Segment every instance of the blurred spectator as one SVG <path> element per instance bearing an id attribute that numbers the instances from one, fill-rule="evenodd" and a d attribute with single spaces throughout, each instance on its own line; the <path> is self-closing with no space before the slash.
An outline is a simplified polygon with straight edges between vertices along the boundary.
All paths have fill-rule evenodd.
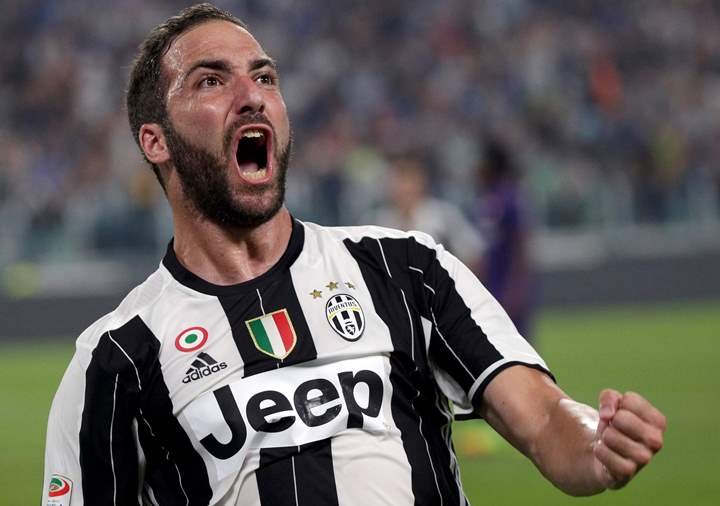
<path id="1" fill-rule="evenodd" d="M 478 172 L 481 188 L 475 208 L 475 215 L 477 224 L 488 244 L 480 276 L 484 284 L 505 309 L 520 333 L 529 341 L 533 341 L 532 320 L 535 306 L 536 290 L 530 251 L 530 227 L 526 209 L 528 201 L 520 186 L 520 176 L 507 147 L 497 140 L 490 140 L 485 147 L 483 159 Z"/>
<path id="2" fill-rule="evenodd" d="M 384 204 L 366 221 L 370 223 L 402 230 L 418 230 L 426 233 L 469 266 L 476 268 L 479 264 L 483 249 L 483 242 L 478 233 L 457 207 L 447 202 L 432 197 L 428 191 L 428 174 L 421 157 L 416 155 L 407 154 L 394 157 L 389 168 L 389 180 L 386 188 L 387 196 Z"/>

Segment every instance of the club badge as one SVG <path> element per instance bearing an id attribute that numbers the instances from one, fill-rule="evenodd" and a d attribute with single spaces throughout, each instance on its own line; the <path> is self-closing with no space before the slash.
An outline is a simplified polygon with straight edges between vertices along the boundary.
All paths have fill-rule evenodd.
<path id="1" fill-rule="evenodd" d="M 344 339 L 351 342 L 356 341 L 361 337 L 364 330 L 365 322 L 363 310 L 357 300 L 349 294 L 338 294 L 330 298 L 327 302 L 325 310 L 327 320 L 332 328 L 337 333 Z"/>

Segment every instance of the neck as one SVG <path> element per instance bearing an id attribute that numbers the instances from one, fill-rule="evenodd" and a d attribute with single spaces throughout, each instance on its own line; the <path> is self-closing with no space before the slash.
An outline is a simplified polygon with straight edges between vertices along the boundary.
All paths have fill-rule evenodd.
<path id="1" fill-rule="evenodd" d="M 248 229 L 228 229 L 207 221 L 187 220 L 175 215 L 175 228 L 174 251 L 180 263 L 200 278 L 217 285 L 233 285 L 253 279 L 268 271 L 282 256 L 288 246 L 292 229 L 292 221 L 288 211 L 284 206 L 276 215 L 267 222 L 257 227 Z"/>

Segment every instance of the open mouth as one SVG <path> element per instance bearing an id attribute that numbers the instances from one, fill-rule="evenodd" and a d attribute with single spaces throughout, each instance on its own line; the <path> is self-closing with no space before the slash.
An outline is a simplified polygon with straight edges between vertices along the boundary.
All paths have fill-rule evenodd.
<path id="1" fill-rule="evenodd" d="M 271 152 L 271 131 L 265 127 L 255 126 L 251 126 L 242 130 L 238 143 L 236 153 L 236 158 L 240 174 L 243 178 L 251 182 L 260 182 L 265 180 L 269 175 L 270 171 L 269 156 Z"/>

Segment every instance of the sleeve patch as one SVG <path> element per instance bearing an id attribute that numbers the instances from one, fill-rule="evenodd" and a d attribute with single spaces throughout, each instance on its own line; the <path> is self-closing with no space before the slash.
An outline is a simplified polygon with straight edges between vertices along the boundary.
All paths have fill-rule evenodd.
<path id="1" fill-rule="evenodd" d="M 71 497 L 73 485 L 71 480 L 59 474 L 52 474 L 50 480 L 48 488 L 47 506 L 70 506 Z"/>

